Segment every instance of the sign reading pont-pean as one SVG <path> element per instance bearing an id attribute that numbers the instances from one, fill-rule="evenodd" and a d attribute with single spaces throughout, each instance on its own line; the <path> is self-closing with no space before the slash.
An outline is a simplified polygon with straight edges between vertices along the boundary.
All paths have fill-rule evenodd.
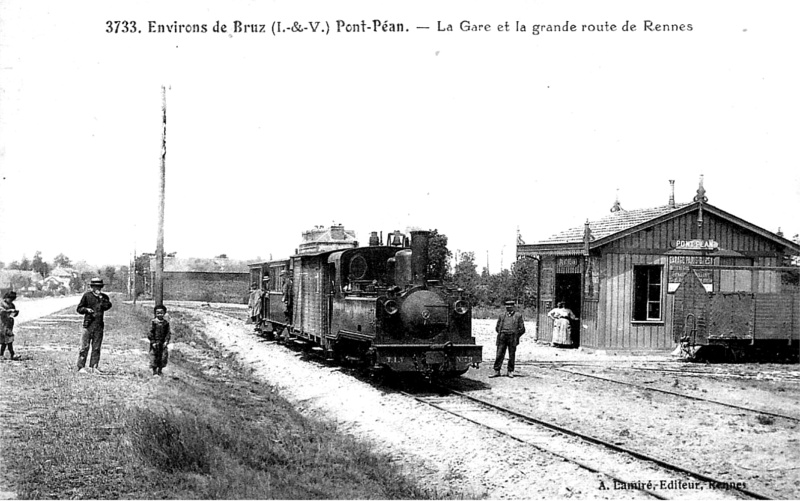
<path id="1" fill-rule="evenodd" d="M 714 240 L 709 240 L 696 239 L 692 240 L 675 240 L 675 249 L 690 250 L 717 250 L 719 246 L 718 242 Z"/>

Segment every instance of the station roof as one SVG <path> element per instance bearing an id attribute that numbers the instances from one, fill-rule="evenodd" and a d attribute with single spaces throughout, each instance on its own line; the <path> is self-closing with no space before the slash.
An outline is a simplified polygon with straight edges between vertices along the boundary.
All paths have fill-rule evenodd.
<path id="1" fill-rule="evenodd" d="M 598 220 L 588 222 L 593 240 L 602 239 L 676 211 L 691 204 L 686 202 L 685 204 L 677 204 L 673 207 L 665 206 L 627 211 L 620 210 Z M 565 230 L 533 244 L 552 244 L 583 243 L 585 225 Z"/>
<path id="2" fill-rule="evenodd" d="M 671 219 L 698 210 L 702 205 L 702 210 L 719 217 L 788 249 L 790 253 L 800 254 L 800 245 L 774 233 L 748 222 L 703 201 L 694 202 L 627 211 L 619 209 L 607 216 L 594 221 L 589 221 L 583 226 L 568 229 L 545 239 L 531 244 L 518 244 L 517 255 L 532 255 L 536 254 L 553 255 L 575 255 L 583 253 L 584 237 L 587 225 L 590 233 L 589 249 L 593 249 Z"/>

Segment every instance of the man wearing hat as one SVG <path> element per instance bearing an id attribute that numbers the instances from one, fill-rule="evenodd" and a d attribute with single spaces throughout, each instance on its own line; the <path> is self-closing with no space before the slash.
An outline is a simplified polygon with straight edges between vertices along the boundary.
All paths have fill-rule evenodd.
<path id="1" fill-rule="evenodd" d="M 91 344 L 90 372 L 101 373 L 98 366 L 104 330 L 104 312 L 112 308 L 109 296 L 100 291 L 104 286 L 103 280 L 99 278 L 93 278 L 90 282 L 90 290 L 83 294 L 77 308 L 77 312 L 84 315 L 81 347 L 78 358 L 78 371 L 84 373 L 87 355 Z"/>
<path id="2" fill-rule="evenodd" d="M 499 316 L 496 326 L 497 338 L 496 342 L 497 348 L 496 357 L 494 365 L 494 374 L 488 377 L 499 377 L 506 351 L 508 350 L 509 358 L 507 367 L 508 369 L 508 377 L 513 377 L 515 366 L 515 354 L 519 339 L 525 332 L 524 320 L 521 314 L 515 311 L 515 304 L 513 300 L 505 301 L 506 312 Z"/>

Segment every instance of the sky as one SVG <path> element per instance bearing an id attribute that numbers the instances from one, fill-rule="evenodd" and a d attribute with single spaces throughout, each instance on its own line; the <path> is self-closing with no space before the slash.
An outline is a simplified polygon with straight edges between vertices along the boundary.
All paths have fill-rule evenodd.
<path id="1" fill-rule="evenodd" d="M 608 214 L 617 196 L 624 210 L 666 205 L 672 178 L 677 202 L 691 202 L 702 174 L 709 203 L 769 231 L 781 229 L 789 238 L 800 232 L 800 76 L 795 61 L 800 41 L 793 2 L 715 1 L 589 2 L 366 1 L 84 2 L 2 0 L 0 4 L 0 261 L 8 263 L 39 251 L 48 262 L 59 253 L 97 265 L 127 264 L 134 253 L 155 251 L 162 128 L 162 85 L 167 89 L 165 249 L 182 257 L 285 258 L 300 244 L 301 233 L 317 225 L 342 224 L 366 244 L 370 232 L 433 228 L 448 236 L 451 251 L 474 252 L 479 269 L 487 265 L 492 273 L 513 264 L 517 230 L 527 244 Z M 375 19 L 404 25 L 403 32 L 337 32 L 337 23 L 372 26 Z M 153 24 L 206 24 L 207 33 L 150 33 Z M 106 33 L 107 21 L 136 21 L 136 33 Z M 236 21 L 265 27 L 267 33 L 231 33 Z M 575 31 L 530 33 L 533 24 L 577 27 Z M 684 31 L 644 31 L 645 20 L 657 25 L 683 25 Z M 285 28 L 298 23 L 305 31 L 271 33 L 276 20 Z M 488 25 L 491 31 L 461 31 L 464 20 L 471 28 Z M 616 31 L 587 31 L 607 24 L 616 24 Z M 229 27 L 227 33 L 213 32 L 217 21 Z M 314 21 L 329 32 L 312 31 Z M 622 31 L 627 20 L 637 31 Z"/>

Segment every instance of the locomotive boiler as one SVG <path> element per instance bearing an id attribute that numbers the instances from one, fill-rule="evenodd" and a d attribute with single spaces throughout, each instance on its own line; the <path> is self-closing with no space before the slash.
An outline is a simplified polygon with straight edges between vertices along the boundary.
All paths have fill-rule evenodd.
<path id="1" fill-rule="evenodd" d="M 250 265 L 255 279 L 269 277 L 269 289 L 264 296 L 258 328 L 264 336 L 276 336 L 285 341 L 309 346 L 333 359 L 359 360 L 376 368 L 388 368 L 395 372 L 447 377 L 460 375 L 482 362 L 482 347 L 477 345 L 471 331 L 471 306 L 462 291 L 429 278 L 428 256 L 430 231 L 411 231 L 410 238 L 397 232 L 389 234 L 385 244 L 373 231 L 369 246 L 358 247 L 353 234 L 339 225 L 329 229 L 307 232 L 297 253 L 288 259 Z"/>

